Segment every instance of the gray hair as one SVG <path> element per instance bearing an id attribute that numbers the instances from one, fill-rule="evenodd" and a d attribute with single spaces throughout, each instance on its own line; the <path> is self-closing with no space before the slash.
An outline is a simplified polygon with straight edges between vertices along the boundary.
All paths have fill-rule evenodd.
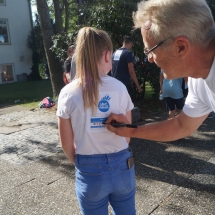
<path id="1" fill-rule="evenodd" d="M 145 23 L 150 23 L 147 36 L 153 37 L 157 41 L 159 41 L 170 38 L 175 38 L 179 36 L 186 36 L 193 45 L 202 46 L 208 43 L 212 39 L 215 34 L 215 26 L 212 14 L 210 9 L 205 0 L 149 0 L 147 1 L 143 0 L 138 4 L 138 8 L 137 12 L 133 13 L 134 28 L 139 28 L 143 27 Z"/>

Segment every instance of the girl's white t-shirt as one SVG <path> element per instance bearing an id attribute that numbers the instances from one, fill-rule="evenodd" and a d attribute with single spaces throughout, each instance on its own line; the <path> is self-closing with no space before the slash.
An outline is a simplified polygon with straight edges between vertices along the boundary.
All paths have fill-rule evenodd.
<path id="1" fill-rule="evenodd" d="M 104 154 L 117 152 L 121 150 L 125 149 L 129 146 L 125 138 L 117 135 L 107 130 L 105 126 L 101 123 L 106 121 L 110 113 L 123 114 L 125 115 L 127 111 L 131 111 L 134 106 L 129 95 L 125 86 L 121 82 L 116 79 L 109 76 L 101 77 L 102 82 L 99 86 L 99 100 L 96 112 L 93 114 L 90 108 L 88 108 L 85 113 L 82 95 L 82 90 L 80 86 L 76 87 L 78 80 L 74 80 L 69 84 L 64 87 L 61 91 L 58 99 L 58 103 L 57 116 L 61 117 L 65 119 L 70 119 L 72 124 L 74 135 L 74 141 L 76 145 L 76 154 L 88 155 L 95 154 Z"/>

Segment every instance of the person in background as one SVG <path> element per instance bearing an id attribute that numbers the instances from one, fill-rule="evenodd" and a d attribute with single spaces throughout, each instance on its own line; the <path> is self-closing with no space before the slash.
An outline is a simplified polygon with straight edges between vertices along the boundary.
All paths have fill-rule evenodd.
<path id="1" fill-rule="evenodd" d="M 64 68 L 63 79 L 64 83 L 67 84 L 71 82 L 70 74 L 71 66 L 71 62 L 67 61 L 65 61 L 64 63 L 63 70 Z"/>
<path id="2" fill-rule="evenodd" d="M 71 79 L 70 74 L 71 64 L 72 58 L 74 54 L 75 50 L 75 46 L 74 45 L 70 45 L 72 46 L 69 46 L 67 52 L 67 56 L 68 56 L 64 63 L 63 68 L 64 72 L 63 73 L 63 80 L 65 84 L 68 84 L 69 83 Z"/>
<path id="3" fill-rule="evenodd" d="M 136 28 L 141 28 L 141 32 L 145 48 L 144 51 L 147 56 L 150 63 L 156 63 L 162 70 L 166 79 L 174 79 L 182 77 L 188 77 L 188 83 L 189 91 L 182 112 L 177 116 L 171 119 L 156 123 L 143 125 L 133 129 L 124 127 L 116 128 L 110 125 L 106 125 L 108 129 L 118 135 L 123 136 L 147 139 L 157 141 L 172 141 L 186 137 L 194 133 L 202 123 L 206 119 L 210 112 L 215 111 L 215 25 L 212 13 L 206 1 L 202 0 L 149 0 L 147 1 L 141 1 L 138 5 L 138 11 L 133 15 L 134 23 Z M 107 121 L 107 124 L 113 120 L 122 123 L 128 123 L 123 114 L 111 114 Z"/>
<path id="4" fill-rule="evenodd" d="M 107 75 L 112 66 L 112 43 L 108 34 L 104 31 L 89 27 L 83 27 L 78 34 L 76 44 L 76 75 L 73 81 L 64 87 L 61 91 L 59 96 L 57 113 L 60 138 L 63 150 L 76 169 L 76 193 L 81 211 L 83 215 L 108 215 L 108 204 L 109 202 L 115 215 L 136 215 L 135 204 L 135 175 L 134 166 L 131 149 L 128 146 L 130 138 L 121 137 L 108 131 L 103 124 L 111 112 L 125 114 L 128 121 L 131 123 L 131 111 L 134 106 L 125 86 L 121 82 L 114 78 Z"/>
<path id="5" fill-rule="evenodd" d="M 168 119 L 170 119 L 174 117 L 176 115 L 180 114 L 184 105 L 184 101 L 183 94 L 182 86 L 183 78 L 172 79 L 170 80 L 165 79 L 165 78 L 162 71 L 160 73 L 160 96 L 162 93 L 162 97 L 165 99 L 166 105 L 168 112 Z M 176 107 L 177 109 L 177 114 L 176 111 Z"/>
<path id="6" fill-rule="evenodd" d="M 130 78 L 133 80 L 137 88 L 138 92 L 140 92 L 142 91 L 135 73 L 133 62 L 133 55 L 131 51 L 130 50 L 132 49 L 133 45 L 133 39 L 129 36 L 124 36 L 123 41 L 122 47 L 115 51 L 113 55 L 112 61 L 112 65 L 111 76 L 121 81 L 126 87 L 130 95 L 131 95 L 131 82 Z"/>
<path id="7" fill-rule="evenodd" d="M 186 100 L 186 98 L 188 94 L 188 77 L 184 77 L 182 83 L 182 88 L 184 100 Z"/>
<path id="8" fill-rule="evenodd" d="M 76 62 L 75 58 L 76 60 L 75 56 L 75 52 L 74 55 L 73 54 L 71 62 L 71 66 L 70 69 L 71 67 L 70 72 L 70 80 L 73 80 L 76 74 Z"/>

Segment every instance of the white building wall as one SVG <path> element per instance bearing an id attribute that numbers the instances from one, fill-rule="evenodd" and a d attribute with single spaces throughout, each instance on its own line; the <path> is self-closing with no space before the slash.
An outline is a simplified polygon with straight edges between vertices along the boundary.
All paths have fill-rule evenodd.
<path id="1" fill-rule="evenodd" d="M 29 2 L 28 0 L 5 0 L 7 6 L 0 6 L 0 19 L 8 19 L 8 27 L 10 40 L 10 44 L 0 44 L 0 65 L 5 64 L 12 64 L 13 66 L 14 77 L 14 81 L 17 81 L 17 75 L 21 75 L 24 73 L 29 74 L 31 73 L 32 57 L 32 53 L 27 44 L 28 37 L 32 28 L 31 13 Z M 0 76 L 0 84 L 3 83 Z"/>

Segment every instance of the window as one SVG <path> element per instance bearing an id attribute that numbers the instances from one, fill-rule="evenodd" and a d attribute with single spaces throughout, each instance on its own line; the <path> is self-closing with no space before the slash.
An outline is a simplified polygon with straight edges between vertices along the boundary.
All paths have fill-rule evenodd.
<path id="1" fill-rule="evenodd" d="M 5 44 L 10 44 L 9 32 L 8 27 L 8 20 L 6 19 L 0 19 L 0 45 Z"/>
<path id="2" fill-rule="evenodd" d="M 5 83 L 14 81 L 13 65 L 11 64 L 3 64 L 1 65 L 0 66 L 0 82 Z"/>
<path id="3" fill-rule="evenodd" d="M 4 5 L 2 6 L 6 5 L 6 2 L 5 1 L 7 0 L 0 0 L 0 6 L 1 6 Z"/>

